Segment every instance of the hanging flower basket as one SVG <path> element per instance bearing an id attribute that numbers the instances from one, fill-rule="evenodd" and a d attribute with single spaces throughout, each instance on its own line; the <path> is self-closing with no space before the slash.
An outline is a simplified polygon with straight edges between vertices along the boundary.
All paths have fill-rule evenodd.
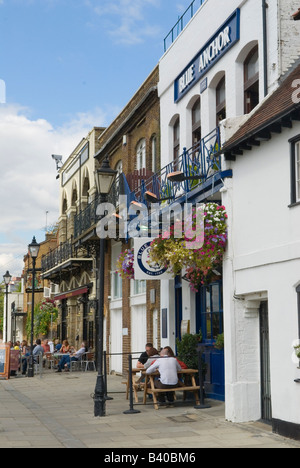
<path id="1" fill-rule="evenodd" d="M 185 233 L 181 238 L 177 239 L 174 234 L 176 227 L 172 226 L 170 230 L 159 237 L 152 242 L 149 257 L 149 262 L 156 262 L 163 266 L 168 267 L 174 277 L 181 274 L 182 270 L 186 270 L 185 278 L 190 282 L 190 287 L 196 293 L 202 285 L 209 283 L 214 275 L 213 270 L 221 265 L 227 242 L 227 226 L 226 222 L 227 216 L 224 206 L 220 206 L 215 203 L 209 203 L 204 206 L 204 242 L 202 247 L 195 250 L 191 250 L 187 248 L 187 242 L 191 242 L 191 226 L 185 226 Z M 194 208 L 192 228 L 195 229 L 197 215 Z"/>
<path id="2" fill-rule="evenodd" d="M 117 271 L 122 278 L 123 279 L 134 279 L 134 250 L 132 249 L 127 249 L 123 252 L 122 252 L 117 261 Z"/>

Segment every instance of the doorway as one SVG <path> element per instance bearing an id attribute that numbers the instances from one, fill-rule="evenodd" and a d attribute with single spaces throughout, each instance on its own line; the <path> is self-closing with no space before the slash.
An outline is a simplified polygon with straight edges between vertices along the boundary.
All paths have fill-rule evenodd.
<path id="1" fill-rule="evenodd" d="M 261 361 L 261 396 L 262 416 L 262 420 L 267 422 L 271 422 L 272 418 L 271 386 L 270 367 L 270 357 L 269 334 L 269 321 L 268 306 L 268 302 L 262 302 L 260 309 L 260 339 Z"/>
<path id="2" fill-rule="evenodd" d="M 205 348 L 203 358 L 205 362 L 206 366 L 205 389 L 208 397 L 216 400 L 225 401 L 225 370 L 224 349 L 215 349 L 216 338 L 223 333 L 223 298 L 222 281 L 220 280 L 201 287 L 196 297 L 196 311 L 197 309 L 196 322 L 197 330 L 201 330 L 202 334 L 202 343 Z"/>

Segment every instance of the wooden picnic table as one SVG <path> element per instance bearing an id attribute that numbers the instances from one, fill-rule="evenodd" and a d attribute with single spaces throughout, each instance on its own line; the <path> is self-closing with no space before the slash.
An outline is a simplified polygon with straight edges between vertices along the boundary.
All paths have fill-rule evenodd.
<path id="1" fill-rule="evenodd" d="M 155 377 L 157 377 L 161 374 L 157 371 L 151 374 L 146 374 L 146 370 L 142 370 L 142 376 L 145 377 L 144 388 L 144 392 L 143 403 L 146 404 L 147 398 L 147 394 L 152 394 L 153 398 L 154 408 L 158 411 L 158 405 L 157 394 L 160 393 L 173 392 L 182 391 L 184 392 L 189 391 L 194 393 L 195 400 L 197 405 L 201 404 L 200 403 L 199 396 L 199 392 L 200 386 L 197 386 L 196 382 L 195 377 L 198 373 L 198 370 L 192 369 L 181 369 L 178 373 L 179 382 L 178 386 L 168 389 L 159 389 L 155 388 L 155 382 L 154 384 Z M 190 376 L 191 384 L 187 381 Z M 179 380 L 183 377 L 183 381 Z M 150 384 L 150 387 L 147 385 Z"/>
<path id="2" fill-rule="evenodd" d="M 136 381 L 136 374 L 141 373 L 145 370 L 142 368 L 133 368 L 132 371 L 132 386 L 136 403 L 138 403 L 138 396 L 137 392 L 141 389 L 142 379 L 143 381 L 144 377 L 142 374 Z M 126 384 L 126 399 L 130 398 L 129 397 L 130 379 L 129 371 L 128 373 L 127 382 L 125 382 Z"/>

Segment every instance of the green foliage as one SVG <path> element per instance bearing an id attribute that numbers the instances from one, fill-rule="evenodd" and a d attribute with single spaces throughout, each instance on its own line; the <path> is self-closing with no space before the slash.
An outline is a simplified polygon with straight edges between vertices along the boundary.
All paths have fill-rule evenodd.
<path id="1" fill-rule="evenodd" d="M 198 369 L 198 359 L 197 348 L 198 344 L 202 341 L 202 335 L 201 331 L 197 334 L 186 334 L 182 337 L 181 341 L 177 338 L 176 345 L 177 343 L 178 356 L 179 360 L 183 361 L 190 369 Z"/>
<path id="2" fill-rule="evenodd" d="M 55 305 L 54 301 L 48 300 L 36 305 L 34 309 L 34 337 L 37 337 L 41 335 L 46 336 L 49 331 L 51 323 L 51 315 L 52 317 L 52 322 L 55 323 L 58 317 L 58 311 Z M 31 333 L 31 312 L 30 312 L 27 319 L 26 330 L 27 336 L 30 337 Z"/>
<path id="3" fill-rule="evenodd" d="M 223 350 L 224 348 L 224 333 L 220 334 L 217 337 L 215 345 L 215 348 L 219 350 Z"/>

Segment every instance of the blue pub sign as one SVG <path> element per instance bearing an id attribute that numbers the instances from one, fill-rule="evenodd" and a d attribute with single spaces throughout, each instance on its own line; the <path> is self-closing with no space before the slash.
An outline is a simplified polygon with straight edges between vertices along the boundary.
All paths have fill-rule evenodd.
<path id="1" fill-rule="evenodd" d="M 176 79 L 174 85 L 174 92 L 175 102 L 178 102 L 208 71 L 208 70 L 214 66 L 220 58 L 224 56 L 228 51 L 233 46 L 240 40 L 240 9 L 237 9 L 227 20 L 203 47 L 200 51 Z"/>

